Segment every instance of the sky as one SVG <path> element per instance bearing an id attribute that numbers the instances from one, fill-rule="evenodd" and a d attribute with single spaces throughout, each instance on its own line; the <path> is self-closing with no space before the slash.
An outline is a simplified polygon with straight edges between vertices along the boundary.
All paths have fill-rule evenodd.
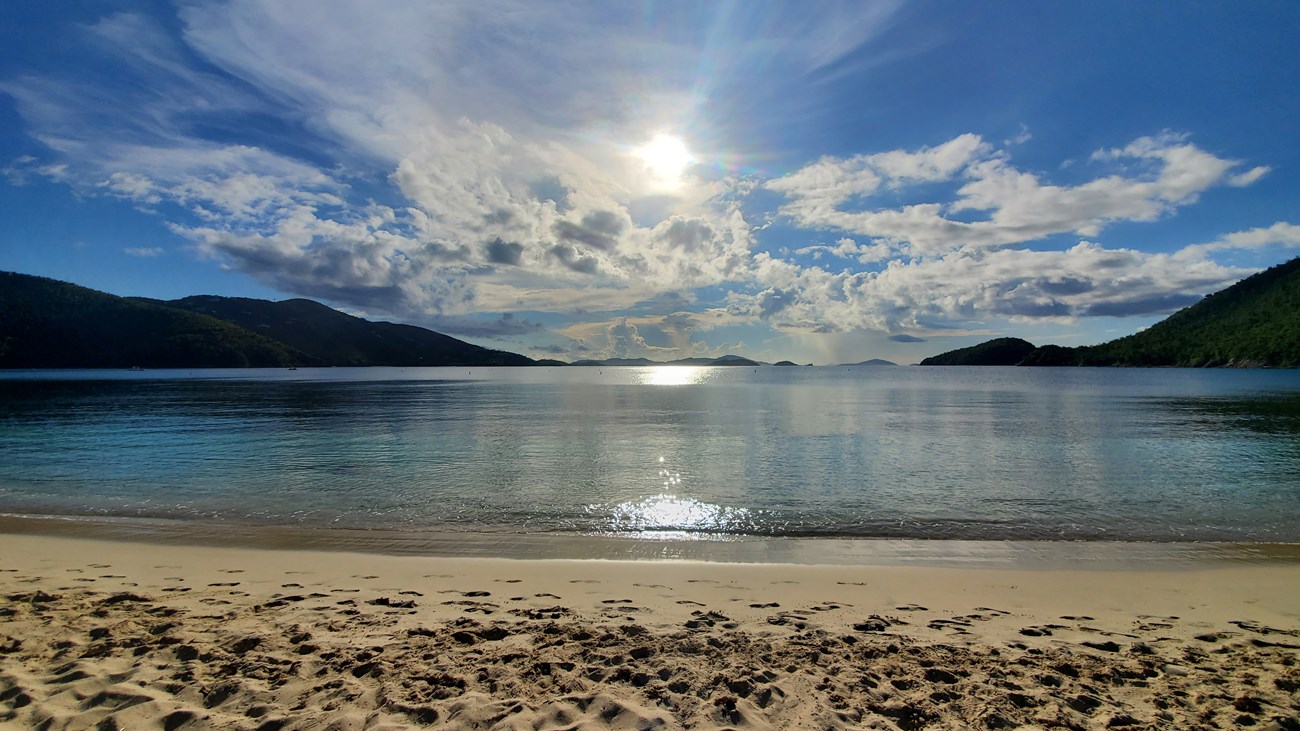
<path id="1" fill-rule="evenodd" d="M 823 365 L 883 358 L 903 364 L 1002 335 L 1072 346 L 1127 336 L 1253 273 L 1300 254 L 1300 3 L 1061 1 L 643 2 L 352 0 L 10 0 L 0 10 L 0 269 L 52 277 L 113 293 L 169 299 L 198 294 L 320 301 L 362 317 L 417 324 L 493 348 L 558 359 L 740 355 Z"/>

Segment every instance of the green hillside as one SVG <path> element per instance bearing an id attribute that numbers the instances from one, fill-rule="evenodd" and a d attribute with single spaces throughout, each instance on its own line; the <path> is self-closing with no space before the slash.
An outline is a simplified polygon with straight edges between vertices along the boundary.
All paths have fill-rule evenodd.
<path id="1" fill-rule="evenodd" d="M 480 347 L 430 330 L 408 325 L 369 321 L 343 313 L 311 300 L 295 299 L 277 302 L 263 300 L 200 295 L 157 304 L 212 316 L 273 339 L 302 352 L 322 363 L 335 366 L 401 366 L 532 365 L 534 361 L 521 355 Z"/>
<path id="2" fill-rule="evenodd" d="M 1008 337 L 926 359 L 921 365 L 989 365 L 1169 367 L 1300 367 L 1300 257 L 1258 273 L 1175 314 L 1141 332 L 1099 345 L 1074 348 L 1051 345 L 1028 349 L 1020 359 L 1010 363 L 1005 344 L 1014 340 L 1020 349 L 1029 343 Z"/>
<path id="3" fill-rule="evenodd" d="M 1079 365 L 1218 367 L 1300 367 L 1300 257 L 1252 276 L 1185 309 L 1141 332 L 1100 345 L 1075 349 Z"/>
<path id="4" fill-rule="evenodd" d="M 969 347 L 951 351 L 922 360 L 920 364 L 924 366 L 933 365 L 949 366 L 972 365 L 1017 365 L 1036 348 L 1033 344 L 1018 338 L 1003 337 Z"/>
<path id="5" fill-rule="evenodd" d="M 0 368 L 98 368 L 269 367 L 312 364 L 313 359 L 285 345 L 209 316 L 131 300 L 47 278 L 0 272 Z"/>
<path id="6" fill-rule="evenodd" d="M 309 300 L 271 301 L 198 295 L 171 302 L 120 297 L 52 279 L 0 271 L 0 368 L 197 368 L 204 367 L 530 365 L 535 362 L 521 355 L 484 348 L 418 327 L 362 320 Z"/>

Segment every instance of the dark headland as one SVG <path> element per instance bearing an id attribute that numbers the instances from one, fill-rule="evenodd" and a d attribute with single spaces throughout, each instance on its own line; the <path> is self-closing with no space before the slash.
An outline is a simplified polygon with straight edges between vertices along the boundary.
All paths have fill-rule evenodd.
<path id="1" fill-rule="evenodd" d="M 1004 337 L 927 358 L 920 365 L 984 365 L 1154 367 L 1247 367 L 1300 368 L 1300 257 L 1258 273 L 1206 298 L 1139 333 L 1097 345 L 1070 348 L 1056 345 L 1035 346 L 1022 338 Z"/>

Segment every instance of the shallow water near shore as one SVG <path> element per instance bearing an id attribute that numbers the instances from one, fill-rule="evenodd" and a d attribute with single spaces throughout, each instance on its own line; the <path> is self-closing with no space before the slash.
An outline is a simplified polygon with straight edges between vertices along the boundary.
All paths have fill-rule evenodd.
<path id="1" fill-rule="evenodd" d="M 533 535 L 637 538 L 637 558 L 696 541 L 744 543 L 740 555 L 769 538 L 776 556 L 802 539 L 936 539 L 966 541 L 1300 542 L 1300 371 L 947 368 L 658 368 L 364 369 L 102 372 L 11 372 L 0 374 L 0 499 L 6 513 L 217 526 L 299 528 L 317 535 L 386 537 L 399 547 L 409 536 L 474 535 L 476 544 L 525 542 Z"/>

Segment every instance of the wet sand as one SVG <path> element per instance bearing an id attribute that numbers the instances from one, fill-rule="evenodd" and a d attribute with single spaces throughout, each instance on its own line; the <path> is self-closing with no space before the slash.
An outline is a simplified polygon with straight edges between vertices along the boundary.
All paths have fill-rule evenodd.
<path id="1" fill-rule="evenodd" d="M 83 729 L 185 728 L 746 729 L 1045 729 L 1300 729 L 1300 566 L 1286 551 L 1202 552 L 1200 559 L 1125 562 L 1119 547 L 1105 561 L 1063 562 L 960 560 L 828 565 L 395 556 L 348 552 L 276 550 L 0 534 L 0 725 L 16 728 Z M 1074 543 L 1053 549 L 1067 557 Z"/>

